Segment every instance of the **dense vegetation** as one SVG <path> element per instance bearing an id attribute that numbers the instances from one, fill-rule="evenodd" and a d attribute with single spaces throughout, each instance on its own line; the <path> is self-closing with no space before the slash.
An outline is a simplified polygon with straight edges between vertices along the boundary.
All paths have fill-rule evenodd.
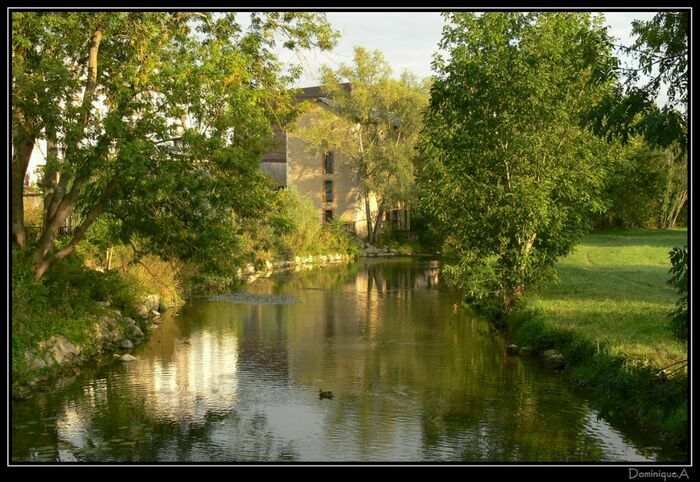
<path id="1" fill-rule="evenodd" d="M 282 35 L 285 48 L 332 48 L 337 36 L 321 13 L 254 13 L 250 28 L 243 32 L 234 13 L 168 12 L 121 12 L 85 13 L 14 12 L 12 26 L 13 209 L 12 214 L 13 246 L 34 264 L 35 279 L 40 279 L 54 264 L 72 253 L 98 219 L 111 216 L 113 241 L 127 244 L 138 238 L 141 252 L 187 262 L 215 275 L 230 273 L 239 260 L 241 236 L 250 220 L 264 219 L 272 194 L 259 167 L 260 156 L 272 138 L 272 125 L 287 125 L 297 112 L 290 86 L 299 71 L 286 72 L 272 51 Z M 47 142 L 47 160 L 42 182 L 44 200 L 43 231 L 38 241 L 28 246 L 23 217 L 23 182 L 33 147 L 40 139 Z M 80 220 L 70 237 L 57 241 L 58 232 L 71 214 Z"/>
<path id="2" fill-rule="evenodd" d="M 420 174 L 423 205 L 442 226 L 448 250 L 458 259 L 451 272 L 476 302 L 493 303 L 495 312 L 512 313 L 526 289 L 551 277 L 554 261 L 572 249 L 588 227 L 589 214 L 604 210 L 600 193 L 605 185 L 605 167 L 617 150 L 581 125 L 580 117 L 611 88 L 611 83 L 603 74 L 615 62 L 603 27 L 586 14 L 547 14 L 457 13 L 448 15 L 441 46 L 450 59 L 437 55 L 433 65 L 437 73 L 431 92 L 431 104 L 426 116 L 425 138 L 422 148 L 425 161 Z"/>
<path id="3" fill-rule="evenodd" d="M 434 77 L 421 82 L 407 71 L 397 78 L 380 52 L 357 47 L 351 63 L 322 71 L 322 94 L 328 102 L 313 127 L 294 131 L 318 151 L 340 150 L 351 159 L 367 221 L 368 240 L 409 254 L 428 250 L 445 255 L 448 279 L 465 291 L 466 301 L 508 328 L 515 339 L 538 350 L 560 348 L 578 378 L 595 387 L 603 412 L 634 416 L 681 442 L 686 440 L 688 300 L 688 248 L 686 232 L 673 228 L 688 225 L 688 13 L 660 12 L 649 22 L 634 22 L 635 44 L 624 49 L 637 63 L 631 68 L 621 66 L 602 18 L 584 12 L 449 12 L 433 63 Z M 229 288 L 243 267 L 259 268 L 274 260 L 335 253 L 357 255 L 359 242 L 337 221 L 324 224 L 316 207 L 293 189 L 276 190 L 260 169 L 260 156 L 273 144 L 273 127 L 290 128 L 307 106 L 294 101 L 299 69 L 286 67 L 275 54 L 276 48 L 330 50 L 339 37 L 321 13 L 287 12 L 252 13 L 250 27 L 243 29 L 235 13 L 187 12 L 20 12 L 12 13 L 12 372 L 26 368 L 26 353 L 57 332 L 91 350 L 90 320 L 99 313 L 98 300 L 128 313 L 146 293 L 160 292 L 167 303 L 176 303 L 184 292 Z M 46 145 L 46 164 L 37 187 L 24 184 L 31 154 L 37 144 Z M 386 211 L 399 207 L 412 209 L 412 234 L 382 226 Z M 23 206 L 29 187 L 42 203 Z M 659 228 L 628 231 L 590 231 L 609 229 Z M 63 230 L 70 218 L 76 229 Z M 657 99 L 665 88 L 667 102 Z"/>

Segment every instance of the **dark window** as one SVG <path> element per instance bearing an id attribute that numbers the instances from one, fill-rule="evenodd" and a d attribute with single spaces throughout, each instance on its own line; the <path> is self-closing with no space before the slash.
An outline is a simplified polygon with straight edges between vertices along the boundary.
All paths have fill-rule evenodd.
<path id="1" fill-rule="evenodd" d="M 324 213 L 324 218 L 326 223 L 327 223 L 331 222 L 333 218 L 333 214 L 332 210 L 325 210 Z"/>
<path id="2" fill-rule="evenodd" d="M 333 185 L 332 181 L 325 181 L 325 201 L 328 202 L 332 202 L 333 200 Z"/>
<path id="3" fill-rule="evenodd" d="M 324 161 L 324 173 L 327 174 L 333 174 L 333 168 L 334 168 L 333 164 L 334 160 L 332 152 L 328 152 L 325 154 Z"/>

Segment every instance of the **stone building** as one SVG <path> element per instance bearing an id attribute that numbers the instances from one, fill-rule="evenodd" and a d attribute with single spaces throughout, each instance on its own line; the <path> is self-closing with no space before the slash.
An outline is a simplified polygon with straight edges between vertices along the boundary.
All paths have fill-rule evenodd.
<path id="1" fill-rule="evenodd" d="M 366 212 L 364 202 L 358 188 L 358 177 L 349 159 L 343 152 L 333 151 L 319 151 L 311 147 L 308 142 L 281 129 L 276 129 L 275 135 L 276 141 L 274 147 L 262 156 L 262 169 L 281 187 L 295 187 L 303 197 L 310 199 L 319 212 L 319 217 L 324 223 L 337 218 L 359 236 L 365 236 L 367 232 Z M 312 102 L 312 107 L 298 118 L 296 122 L 298 127 L 307 127 L 314 122 L 320 109 L 332 110 L 330 101 L 322 96 L 320 86 L 303 88 L 296 100 Z M 394 209 L 386 212 L 384 221 L 385 225 L 392 224 L 402 229 L 410 229 L 410 213 L 404 209 Z M 376 199 L 371 195 L 370 203 L 373 219 L 377 211 Z"/>

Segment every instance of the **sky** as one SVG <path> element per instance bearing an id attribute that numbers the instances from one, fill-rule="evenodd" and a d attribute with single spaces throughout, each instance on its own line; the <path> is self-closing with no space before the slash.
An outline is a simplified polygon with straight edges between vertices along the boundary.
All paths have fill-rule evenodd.
<path id="1" fill-rule="evenodd" d="M 406 68 L 421 78 L 431 75 L 430 62 L 439 42 L 444 21 L 439 12 L 328 12 L 327 17 L 331 24 L 341 32 L 342 36 L 336 48 L 331 52 L 305 51 L 300 58 L 293 53 L 280 51 L 280 58 L 289 63 L 301 64 L 304 68 L 304 73 L 295 86 L 305 87 L 319 84 L 318 73 L 321 65 L 326 65 L 332 68 L 342 63 L 351 63 L 354 46 L 359 45 L 371 50 L 381 50 L 397 75 Z M 633 42 L 632 33 L 632 19 L 651 20 L 656 12 L 605 12 L 605 16 L 611 35 L 619 39 L 620 44 L 629 45 Z"/>
<path id="2" fill-rule="evenodd" d="M 381 50 L 397 76 L 404 70 L 409 70 L 421 79 L 431 75 L 430 64 L 441 36 L 443 20 L 439 12 L 327 12 L 328 21 L 343 34 L 336 48 L 332 52 L 305 51 L 299 54 L 280 49 L 278 53 L 280 59 L 289 64 L 301 64 L 304 72 L 294 87 L 307 87 L 319 84 L 318 76 L 320 67 L 324 65 L 334 68 L 343 63 L 352 62 L 353 48 L 358 45 L 371 50 Z M 604 14 L 612 36 L 618 38 L 621 45 L 629 45 L 633 42 L 632 33 L 632 20 L 650 20 L 656 12 L 608 12 Z M 34 168 L 44 162 L 45 142 L 38 142 L 31 157 L 28 172 L 35 181 Z M 249 13 L 238 13 L 238 19 L 244 27 L 248 24 Z M 663 92 L 658 100 L 661 104 L 666 100 Z"/>

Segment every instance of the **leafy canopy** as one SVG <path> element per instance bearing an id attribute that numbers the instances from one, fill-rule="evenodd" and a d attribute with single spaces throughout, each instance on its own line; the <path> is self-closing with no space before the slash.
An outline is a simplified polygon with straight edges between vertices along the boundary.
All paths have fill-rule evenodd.
<path id="1" fill-rule="evenodd" d="M 13 135 L 53 140 L 58 153 L 47 160 L 45 180 L 56 209 L 49 209 L 44 223 L 49 233 L 36 253 L 37 265 L 46 264 L 68 253 L 99 216 L 108 215 L 117 220 L 114 236 L 126 243 L 138 237 L 145 250 L 170 258 L 195 261 L 212 270 L 227 270 L 235 260 L 242 219 L 263 216 L 273 196 L 259 168 L 259 158 L 272 139 L 272 125 L 287 125 L 298 113 L 288 90 L 300 71 L 287 72 L 273 51 L 281 38 L 286 48 L 331 48 L 338 38 L 322 14 L 285 12 L 253 13 L 250 29 L 243 31 L 234 13 L 170 12 L 120 12 L 86 13 L 16 12 L 12 14 L 13 42 Z M 54 250 L 49 228 L 60 226 L 71 212 L 82 221 L 67 249 Z"/>
<path id="2" fill-rule="evenodd" d="M 588 215 L 604 207 L 599 195 L 604 183 L 605 167 L 611 153 L 608 145 L 581 126 L 582 113 L 612 87 L 605 74 L 615 64 L 601 18 L 581 13 L 448 13 L 439 52 L 433 61 L 434 79 L 421 148 L 425 160 L 419 172 L 422 208 L 442 227 L 446 250 L 457 259 L 452 271 L 477 300 L 495 300 L 499 311 L 510 311 L 527 287 L 551 276 L 554 261 L 571 250 L 588 226 Z"/>

